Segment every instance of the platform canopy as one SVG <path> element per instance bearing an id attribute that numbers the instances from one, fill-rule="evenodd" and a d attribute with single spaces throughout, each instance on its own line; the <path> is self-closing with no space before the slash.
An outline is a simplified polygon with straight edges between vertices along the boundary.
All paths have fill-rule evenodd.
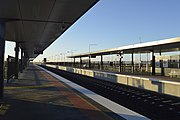
<path id="1" fill-rule="evenodd" d="M 42 53 L 45 49 L 61 35 L 74 23 L 85 13 L 94 5 L 96 4 L 98 0 L 0 0 L 0 22 L 5 22 L 6 26 L 5 31 L 6 29 L 5 40 L 7 41 L 11 41 L 19 43 L 20 48 L 22 48 L 25 52 L 29 58 L 34 58 L 38 55 Z"/>
<path id="2" fill-rule="evenodd" d="M 83 57 L 96 56 L 105 55 L 118 54 L 122 53 L 123 54 L 140 53 L 155 52 L 153 53 L 165 52 L 180 51 L 180 37 L 175 37 L 177 38 L 173 38 L 161 40 L 149 42 L 136 44 L 124 46 L 116 48 L 101 50 L 93 52 L 74 55 L 72 56 L 67 56 L 70 58 L 76 58 Z"/>

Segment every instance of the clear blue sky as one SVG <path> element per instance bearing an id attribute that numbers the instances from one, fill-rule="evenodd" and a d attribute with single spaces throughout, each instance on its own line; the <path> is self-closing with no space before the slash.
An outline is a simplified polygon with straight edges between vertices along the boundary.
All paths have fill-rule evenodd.
<path id="1" fill-rule="evenodd" d="M 54 56 L 61 53 L 65 53 L 68 55 L 67 51 L 71 50 L 75 50 L 73 54 L 88 52 L 89 50 L 89 44 L 93 43 L 98 45 L 91 46 L 91 51 L 94 51 L 104 49 L 113 48 L 126 45 L 138 43 L 140 42 L 139 39 L 141 36 L 141 41 L 144 42 L 165 39 L 165 38 L 180 37 L 180 14 L 179 16 L 180 9 L 179 4 L 180 6 L 180 0 L 101 0 L 74 24 L 61 36 L 50 46 L 44 51 L 44 54 L 37 57 L 36 61 L 42 60 L 42 58 L 47 57 Z M 13 54 L 13 45 L 8 43 L 6 47 L 6 53 L 10 50 L 9 54 Z"/>

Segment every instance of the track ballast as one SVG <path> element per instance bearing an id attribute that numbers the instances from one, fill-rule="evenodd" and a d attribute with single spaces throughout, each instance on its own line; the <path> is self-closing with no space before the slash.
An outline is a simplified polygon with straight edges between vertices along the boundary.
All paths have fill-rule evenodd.
<path id="1" fill-rule="evenodd" d="M 121 105 L 139 113 L 152 119 L 165 120 L 180 120 L 180 98 L 162 94 L 146 90 L 139 89 L 137 88 L 124 85 L 110 82 L 82 75 L 72 73 L 53 68 L 52 68 L 45 66 L 41 66 L 71 81 L 88 89 Z"/>

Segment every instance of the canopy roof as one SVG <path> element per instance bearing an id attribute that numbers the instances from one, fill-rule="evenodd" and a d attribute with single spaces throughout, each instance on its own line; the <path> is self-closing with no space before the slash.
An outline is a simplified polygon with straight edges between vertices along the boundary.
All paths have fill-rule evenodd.
<path id="1" fill-rule="evenodd" d="M 25 52 L 29 58 L 34 58 L 39 54 L 40 54 L 53 42 L 61 35 L 79 18 L 94 5 L 95 5 L 98 0 L 1 0 L 0 5 L 0 22 L 6 22 L 6 26 L 5 30 L 6 30 L 5 40 L 7 41 L 11 41 L 18 42 L 20 46 Z"/>
<path id="2" fill-rule="evenodd" d="M 132 45 L 124 46 L 116 48 L 102 50 L 88 53 L 73 55 L 74 56 L 69 56 L 69 58 L 75 58 L 82 57 L 95 56 L 104 55 L 117 54 L 121 53 L 126 54 L 137 53 L 141 53 L 152 52 L 152 51 L 156 53 L 160 52 L 164 52 L 179 51 L 180 49 L 180 37 L 176 37 L 178 38 L 174 38 L 162 40 L 150 42 L 136 44 Z"/>

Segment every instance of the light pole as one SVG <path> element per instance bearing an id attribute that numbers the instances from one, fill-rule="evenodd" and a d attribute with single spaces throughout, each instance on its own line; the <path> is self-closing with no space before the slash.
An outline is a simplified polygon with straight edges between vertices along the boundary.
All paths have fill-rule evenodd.
<path id="1" fill-rule="evenodd" d="M 65 67 L 65 57 L 66 53 L 60 53 L 61 57 L 60 57 L 62 64 L 63 62 Z"/>
<path id="2" fill-rule="evenodd" d="M 90 54 L 91 46 L 96 45 L 98 44 L 89 44 L 89 52 Z"/>
<path id="3" fill-rule="evenodd" d="M 73 56 L 73 52 L 77 50 L 70 50 L 66 52 L 71 54 L 71 56 Z M 71 65 L 72 63 L 72 57 L 71 59 Z"/>
<path id="4" fill-rule="evenodd" d="M 55 55 L 56 63 L 57 66 L 58 64 L 58 55 Z"/>
<path id="5" fill-rule="evenodd" d="M 60 61 L 60 65 L 63 65 L 61 64 L 62 62 L 62 56 L 60 56 L 64 54 L 60 53 L 59 56 Z"/>
<path id="6" fill-rule="evenodd" d="M 65 65 L 65 59 L 66 53 L 60 53 L 61 57 L 62 55 L 61 59 L 62 57 L 61 62 L 64 63 L 64 67 Z"/>
<path id="7" fill-rule="evenodd" d="M 60 65 L 61 59 L 60 55 L 58 55 L 58 67 Z"/>
<path id="8" fill-rule="evenodd" d="M 54 62 L 54 57 L 52 55 L 52 62 Z"/>
<path id="9" fill-rule="evenodd" d="M 141 48 L 140 50 L 140 59 L 139 57 L 140 60 L 139 69 L 142 74 L 142 65 L 141 61 L 142 63 L 141 58 Z M 139 37 L 140 45 L 142 43 L 141 38 L 142 37 Z"/>
<path id="10" fill-rule="evenodd" d="M 91 55 L 90 54 L 91 50 L 91 46 L 96 45 L 98 44 L 89 44 L 89 68 L 91 68 Z"/>

